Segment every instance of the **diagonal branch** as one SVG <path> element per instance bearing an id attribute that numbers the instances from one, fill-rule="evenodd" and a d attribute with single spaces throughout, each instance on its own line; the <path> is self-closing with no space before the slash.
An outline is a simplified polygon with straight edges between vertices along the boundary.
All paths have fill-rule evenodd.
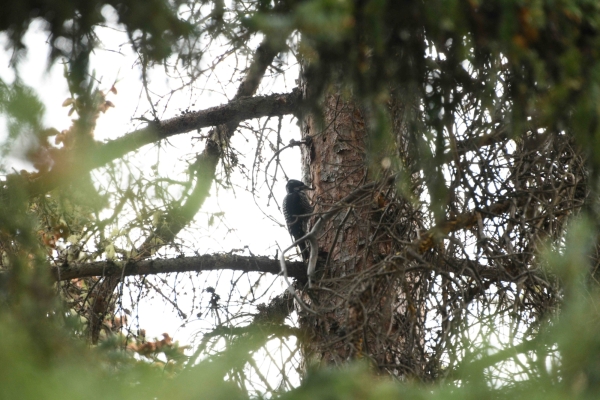
<path id="1" fill-rule="evenodd" d="M 298 88 L 289 93 L 239 99 L 235 99 L 227 104 L 187 114 L 163 121 L 152 122 L 146 127 L 110 141 L 104 144 L 96 144 L 88 149 L 78 149 L 78 154 L 61 154 L 62 160 L 55 160 L 55 166 L 51 171 L 41 176 L 27 185 L 26 192 L 33 196 L 48 192 L 62 183 L 67 182 L 77 176 L 106 164 L 140 148 L 145 145 L 157 142 L 175 135 L 189 132 L 206 127 L 215 126 L 233 121 L 239 121 L 263 117 L 288 115 L 295 113 L 299 106 L 301 99 L 301 92 Z"/>
<path id="2" fill-rule="evenodd" d="M 163 245 L 170 243 L 193 218 L 202 206 L 208 195 L 215 177 L 216 168 L 241 120 L 239 116 L 229 115 L 223 124 L 217 125 L 210 133 L 203 152 L 198 156 L 195 165 L 196 183 L 191 194 L 181 206 L 172 208 L 165 217 L 165 222 L 146 238 L 143 244 L 137 249 L 135 259 L 140 260 L 150 257 L 152 253 Z M 278 52 L 283 49 L 282 44 L 274 45 L 272 41 L 266 36 L 258 49 L 244 79 L 233 100 L 240 100 L 255 93 L 266 70 Z M 107 310 L 106 301 L 95 302 L 91 314 L 90 327 L 92 343 L 97 343 L 101 323 Z M 111 298 L 115 289 L 124 276 L 125 270 L 106 277 L 96 291 L 94 298 L 99 299 Z M 195 124 L 183 124 L 188 120 L 184 117 L 173 123 L 173 131 L 183 131 L 188 130 Z M 289 106 L 291 102 L 283 100 L 275 103 Z M 295 91 L 295 98 L 299 103 L 300 99 L 299 91 Z M 163 131 L 159 130 L 153 133 L 159 134 Z M 288 110 L 295 112 L 295 107 Z"/>
<path id="3" fill-rule="evenodd" d="M 493 218 L 508 211 L 512 202 L 511 200 L 504 200 L 504 201 L 496 203 L 476 211 L 467 212 L 441 222 L 427 231 L 418 239 L 414 241 L 408 247 L 412 250 L 416 250 L 419 254 L 423 254 L 434 247 L 439 241 L 447 237 L 450 233 L 475 226 L 478 222 L 478 218 L 484 219 Z"/>
<path id="4" fill-rule="evenodd" d="M 197 179 L 196 184 L 190 196 L 181 207 L 175 208 L 164 217 L 167 223 L 160 227 L 147 238 L 138 251 L 137 259 L 149 257 L 156 248 L 158 238 L 160 243 L 170 243 L 177 235 L 193 218 L 202 206 L 209 193 L 210 188 L 215 177 L 216 168 L 241 120 L 237 118 L 230 118 L 216 127 L 210 132 L 203 152 L 197 158 L 195 165 Z M 267 36 L 258 48 L 248 71 L 233 100 L 238 100 L 248 96 L 252 96 L 256 91 L 266 70 L 278 52 L 282 48 L 273 45 L 272 41 Z M 301 100 L 300 91 L 297 89 L 292 92 L 295 96 L 293 102 L 281 97 L 278 102 L 289 107 L 290 103 L 296 107 L 289 109 L 293 113 Z"/>

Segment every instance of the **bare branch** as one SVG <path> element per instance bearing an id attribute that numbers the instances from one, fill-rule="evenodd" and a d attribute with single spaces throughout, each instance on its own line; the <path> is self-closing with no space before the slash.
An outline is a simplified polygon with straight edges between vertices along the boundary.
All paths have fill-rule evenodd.
<path id="1" fill-rule="evenodd" d="M 117 274 L 121 276 L 144 275 L 179 272 L 197 272 L 219 270 L 224 269 L 247 272 L 257 272 L 279 274 L 280 270 L 278 260 L 265 257 L 251 257 L 223 254 L 185 257 L 166 259 L 142 260 L 144 261 L 122 263 L 109 261 L 102 261 L 90 263 L 79 263 L 65 264 L 59 267 L 53 267 L 51 273 L 54 279 L 66 280 L 96 276 L 109 276 Z M 289 276 L 298 279 L 305 279 L 306 275 L 305 267 L 302 262 L 289 262 Z"/>
<path id="2" fill-rule="evenodd" d="M 32 196 L 44 193 L 56 187 L 63 182 L 68 182 L 75 176 L 92 170 L 121 157 L 144 146 L 178 134 L 185 133 L 206 127 L 215 126 L 236 120 L 236 126 L 239 121 L 269 116 L 279 116 L 292 114 L 298 109 L 301 99 L 301 92 L 298 88 L 289 93 L 232 100 L 227 104 L 187 114 L 164 121 L 151 122 L 147 127 L 130 133 L 104 144 L 98 144 L 86 150 L 78 149 L 79 153 L 58 161 L 51 171 L 28 184 L 27 192 Z"/>
<path id="3" fill-rule="evenodd" d="M 257 256 L 243 256 L 222 254 L 187 257 L 134 261 L 126 262 L 101 261 L 89 263 L 72 263 L 50 268 L 53 279 L 62 281 L 87 277 L 119 275 L 119 276 L 150 275 L 183 272 L 201 272 L 219 270 L 228 270 L 277 274 L 281 272 L 280 260 Z M 471 275 L 475 273 L 483 278 L 495 280 L 514 281 L 515 277 L 511 276 L 505 271 L 497 268 L 481 265 L 471 260 L 451 259 L 434 269 L 443 272 L 451 272 L 461 275 Z M 287 261 L 286 266 L 286 271 L 289 277 L 303 282 L 307 280 L 306 265 L 300 261 Z M 8 272 L 0 272 L 1 277 Z M 527 271 L 531 274 L 535 274 L 535 271 Z"/>
<path id="4" fill-rule="evenodd" d="M 287 113 L 294 113 L 302 96 L 300 90 L 293 90 L 291 102 L 284 96 L 276 97 L 265 104 L 254 103 L 250 106 L 238 108 L 236 112 L 225 113 L 226 117 L 219 123 L 214 122 L 207 126 L 215 126 L 207 138 L 204 151 L 198 156 L 195 165 L 196 180 L 194 189 L 184 204 L 169 211 L 165 218 L 165 223 L 149 235 L 141 246 L 137 249 L 136 260 L 148 258 L 159 247 L 158 243 L 170 243 L 192 219 L 202 206 L 209 193 L 210 188 L 214 180 L 217 166 L 221 158 L 241 120 L 245 119 L 244 112 L 256 115 L 256 110 L 262 110 L 262 116 L 266 116 L 273 112 L 273 105 L 284 108 Z M 251 96 L 255 93 L 267 67 L 270 65 L 278 50 L 266 36 L 258 49 L 242 83 L 239 88 L 234 100 L 240 100 L 244 97 Z M 175 132 L 179 133 L 198 128 L 197 116 L 189 114 L 165 122 L 161 125 L 154 126 L 153 135 L 160 140 L 166 132 Z M 110 297 L 120 280 L 118 273 L 107 278 L 98 289 L 99 297 Z M 101 303 L 98 307 L 94 307 L 93 312 L 102 316 L 104 307 Z M 92 324 L 91 329 L 92 333 L 98 332 L 98 324 Z M 119 274 L 124 277 L 125 269 Z M 251 102 L 257 99 L 247 99 Z M 95 343 L 93 335 L 91 342 Z"/>

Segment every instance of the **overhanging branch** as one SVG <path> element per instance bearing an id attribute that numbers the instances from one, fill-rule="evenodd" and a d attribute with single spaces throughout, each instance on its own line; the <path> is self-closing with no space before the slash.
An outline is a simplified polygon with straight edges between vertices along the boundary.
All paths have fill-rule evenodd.
<path id="1" fill-rule="evenodd" d="M 117 159 L 148 144 L 156 142 L 178 134 L 190 132 L 198 129 L 230 123 L 232 121 L 240 121 L 264 117 L 282 116 L 295 113 L 300 105 L 301 92 L 298 88 L 289 93 L 237 99 L 226 104 L 208 109 L 190 113 L 163 121 L 149 123 L 146 127 L 105 143 L 96 145 L 84 151 L 80 148 L 78 155 L 71 155 L 70 160 L 59 160 L 51 171 L 41 176 L 28 184 L 27 191 L 30 195 L 37 195 L 51 190 L 63 182 L 67 182 L 75 175 L 90 171 Z"/>

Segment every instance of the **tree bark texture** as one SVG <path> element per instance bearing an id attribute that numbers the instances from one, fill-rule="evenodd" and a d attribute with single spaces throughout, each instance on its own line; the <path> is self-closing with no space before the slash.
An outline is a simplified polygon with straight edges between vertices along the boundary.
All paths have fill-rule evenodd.
<path id="1" fill-rule="evenodd" d="M 382 184 L 352 204 L 338 204 L 339 200 L 358 187 L 386 174 L 385 155 L 404 156 L 407 141 L 404 116 L 407 110 L 402 100 L 394 99 L 389 102 L 393 117 L 392 125 L 396 140 L 392 148 L 369 149 L 366 113 L 354 103 L 334 90 L 326 95 L 322 104 L 324 120 L 322 126 L 311 116 L 304 120 L 303 139 L 307 144 L 303 150 L 304 177 L 315 189 L 311 194 L 317 213 L 339 208 L 339 212 L 330 221 L 319 238 L 319 255 L 325 266 L 317 269 L 317 285 L 304 291 L 304 299 L 317 315 L 304 315 L 301 319 L 301 326 L 309 332 L 303 344 L 303 350 L 308 363 L 339 364 L 354 358 L 366 358 L 379 368 L 387 370 L 398 376 L 409 374 L 422 375 L 424 367 L 423 334 L 418 328 L 424 324 L 424 317 L 414 296 L 422 297 L 427 289 L 422 286 L 418 275 L 392 268 L 395 263 L 410 267 L 408 258 L 392 263 L 389 257 L 400 250 L 397 246 L 399 236 L 406 243 L 416 240 L 419 216 L 408 203 L 398 198 L 395 186 Z M 368 156 L 377 161 L 369 164 Z"/>

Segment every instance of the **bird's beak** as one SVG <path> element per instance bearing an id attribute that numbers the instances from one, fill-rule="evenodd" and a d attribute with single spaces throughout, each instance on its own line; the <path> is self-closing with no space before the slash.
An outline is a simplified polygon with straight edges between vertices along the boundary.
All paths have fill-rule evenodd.
<path id="1" fill-rule="evenodd" d="M 299 189 L 302 190 L 313 190 L 315 189 L 306 185 L 301 186 Z"/>

